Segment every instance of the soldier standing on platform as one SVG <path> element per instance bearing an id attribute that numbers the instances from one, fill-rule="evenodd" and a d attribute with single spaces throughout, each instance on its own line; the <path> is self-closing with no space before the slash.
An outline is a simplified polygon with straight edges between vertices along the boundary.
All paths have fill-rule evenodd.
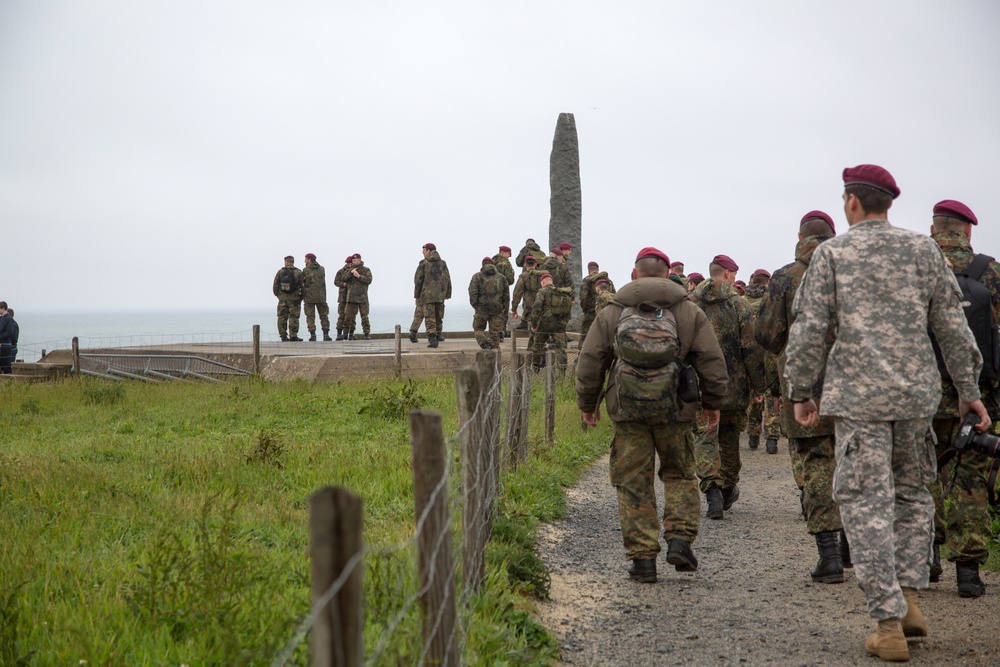
<path id="1" fill-rule="evenodd" d="M 473 328 L 477 343 L 484 349 L 498 349 L 500 345 L 500 335 L 506 323 L 509 301 L 509 285 L 506 277 L 499 272 L 489 257 L 482 259 L 482 269 L 474 274 L 469 284 L 468 291 L 470 304 L 474 309 Z M 489 333 L 485 332 L 488 325 Z"/>
<path id="2" fill-rule="evenodd" d="M 348 328 L 346 321 L 346 300 L 348 280 L 352 267 L 353 255 L 349 255 L 345 260 L 343 267 L 336 272 L 334 281 L 335 285 L 338 289 L 338 317 L 336 327 L 336 341 L 346 340 Z"/>
<path id="3" fill-rule="evenodd" d="M 423 314 L 428 340 L 428 347 L 436 348 L 444 338 L 441 333 L 446 300 L 452 297 L 452 283 L 446 262 L 441 259 L 434 243 L 426 243 L 422 248 L 423 259 L 419 262 L 414 278 L 414 297 L 423 308 Z M 411 329 L 411 341 L 416 337 L 416 331 Z"/>
<path id="4" fill-rule="evenodd" d="M 294 266 L 294 257 L 290 255 L 284 258 L 284 266 L 276 273 L 273 283 L 273 293 L 278 298 L 277 315 L 277 327 L 281 341 L 301 342 L 298 333 L 302 299 L 302 285 L 301 270 Z"/>
<path id="5" fill-rule="evenodd" d="M 346 281 L 347 285 L 346 293 L 345 320 L 346 327 L 345 336 L 347 340 L 355 340 L 355 331 L 358 313 L 360 313 L 364 339 L 369 341 L 370 335 L 368 288 L 372 281 L 372 274 L 370 269 L 364 265 L 361 255 L 356 253 L 352 257 L 350 268 Z"/>
<path id="6" fill-rule="evenodd" d="M 315 318 L 318 312 L 324 341 L 331 341 L 330 333 L 329 310 L 327 299 L 325 270 L 316 260 L 316 255 L 308 252 L 305 256 L 306 263 L 302 273 L 304 310 L 306 317 L 307 328 L 310 334 L 309 341 L 317 341 Z"/>

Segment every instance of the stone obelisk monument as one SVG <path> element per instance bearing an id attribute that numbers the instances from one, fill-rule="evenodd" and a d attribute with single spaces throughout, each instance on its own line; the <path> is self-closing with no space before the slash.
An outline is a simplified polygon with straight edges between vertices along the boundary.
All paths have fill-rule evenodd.
<path id="1" fill-rule="evenodd" d="M 582 220 L 582 204 L 578 139 L 574 115 L 570 113 L 560 113 L 557 121 L 550 159 L 550 205 L 549 244 L 545 251 L 563 242 L 571 243 L 573 247 L 567 266 L 573 279 L 574 294 L 578 293 L 582 272 L 581 224 Z M 572 315 L 568 326 L 568 330 L 579 331 L 582 318 L 582 312 L 578 303 L 574 303 Z"/>

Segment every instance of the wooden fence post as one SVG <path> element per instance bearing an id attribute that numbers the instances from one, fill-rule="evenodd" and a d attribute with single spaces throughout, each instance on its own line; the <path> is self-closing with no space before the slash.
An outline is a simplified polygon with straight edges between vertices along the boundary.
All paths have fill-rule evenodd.
<path id="1" fill-rule="evenodd" d="M 418 662 L 449 667 L 458 665 L 455 587 L 448 503 L 448 488 L 446 476 L 447 450 L 444 442 L 441 416 L 432 412 L 411 411 L 409 417 L 415 508 L 418 525 L 417 537 L 420 602 L 422 614 L 424 648 Z"/>
<path id="2" fill-rule="evenodd" d="M 556 385 L 555 358 L 556 356 L 554 351 L 548 350 L 545 356 L 546 360 L 545 409 L 545 439 L 548 444 L 552 444 L 554 440 L 555 412 L 555 393 Z"/>
<path id="3" fill-rule="evenodd" d="M 317 614 L 312 631 L 312 664 L 316 667 L 360 667 L 364 661 L 364 644 L 363 637 L 364 621 L 363 560 L 359 560 L 363 549 L 362 531 L 363 519 L 361 498 L 343 487 L 323 487 L 309 498 L 310 520 L 310 554 L 312 565 L 312 599 L 314 605 L 326 596 L 332 584 L 341 576 L 348 565 L 353 567 L 340 589 Z"/>
<path id="4" fill-rule="evenodd" d="M 78 377 L 81 375 L 80 356 L 79 341 L 78 337 L 72 337 L 73 373 Z"/>
<path id="5" fill-rule="evenodd" d="M 492 536 L 492 522 L 496 497 L 499 491 L 499 472 L 501 457 L 500 422 L 502 407 L 500 380 L 500 366 L 501 354 L 499 350 L 477 352 L 477 361 L 480 383 L 483 393 L 483 406 L 480 412 L 482 416 L 482 440 L 488 454 L 487 491 L 485 509 L 487 525 L 487 541 Z"/>
<path id="6" fill-rule="evenodd" d="M 518 448 L 522 423 L 520 412 L 522 399 L 521 394 L 523 390 L 524 358 L 523 354 L 514 352 L 511 359 L 507 419 L 506 443 L 508 467 L 515 469 L 519 462 L 518 457 L 519 453 Z"/>
<path id="7" fill-rule="evenodd" d="M 519 433 L 518 452 L 519 460 L 523 462 L 527 460 L 528 448 L 529 424 L 533 374 L 531 361 L 533 355 L 528 351 L 519 353 L 522 357 L 521 365 L 523 370 L 521 375 L 522 387 L 520 397 L 519 416 L 521 425 Z"/>
<path id="8" fill-rule="evenodd" d="M 396 324 L 395 327 L 394 337 L 395 347 L 395 373 L 397 379 L 401 378 L 401 325 Z"/>
<path id="9" fill-rule="evenodd" d="M 485 514 L 487 487 L 489 472 L 489 448 L 483 438 L 481 412 L 485 409 L 478 369 L 467 368 L 456 371 L 456 380 L 461 448 L 462 518 L 462 561 L 464 590 L 478 592 L 485 579 L 485 549 L 488 536 L 485 531 Z"/>
<path id="10" fill-rule="evenodd" d="M 254 324 L 252 329 L 253 351 L 253 372 L 255 375 L 259 375 L 261 371 L 261 360 L 260 337 L 260 325 Z"/>

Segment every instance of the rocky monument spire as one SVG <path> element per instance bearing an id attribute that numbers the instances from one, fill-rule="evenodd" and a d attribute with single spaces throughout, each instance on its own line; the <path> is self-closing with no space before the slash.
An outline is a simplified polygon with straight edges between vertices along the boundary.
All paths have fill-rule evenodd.
<path id="1" fill-rule="evenodd" d="M 567 266 L 574 282 L 574 294 L 578 291 L 582 273 L 582 255 L 581 238 L 582 204 L 578 139 L 574 115 L 570 113 L 560 113 L 557 121 L 550 158 L 550 205 L 549 244 L 545 251 L 563 242 L 571 243 L 573 247 Z M 575 302 L 568 329 L 578 331 L 582 318 L 582 312 Z"/>

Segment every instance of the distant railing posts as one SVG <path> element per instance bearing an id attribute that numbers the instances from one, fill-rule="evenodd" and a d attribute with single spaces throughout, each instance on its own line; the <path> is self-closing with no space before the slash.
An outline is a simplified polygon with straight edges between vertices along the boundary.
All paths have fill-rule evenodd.
<path id="1" fill-rule="evenodd" d="M 397 324 L 395 327 L 394 337 L 395 347 L 395 369 L 396 379 L 401 378 L 401 325 Z"/>
<path id="2" fill-rule="evenodd" d="M 254 375 L 259 375 L 261 371 L 261 360 L 260 337 L 260 325 L 256 324 L 252 327 L 253 347 L 253 371 Z"/>
<path id="3" fill-rule="evenodd" d="M 555 364 L 556 356 L 554 351 L 550 350 L 546 352 L 545 395 L 544 407 L 545 419 L 545 442 L 551 445 L 554 441 L 556 371 Z"/>

